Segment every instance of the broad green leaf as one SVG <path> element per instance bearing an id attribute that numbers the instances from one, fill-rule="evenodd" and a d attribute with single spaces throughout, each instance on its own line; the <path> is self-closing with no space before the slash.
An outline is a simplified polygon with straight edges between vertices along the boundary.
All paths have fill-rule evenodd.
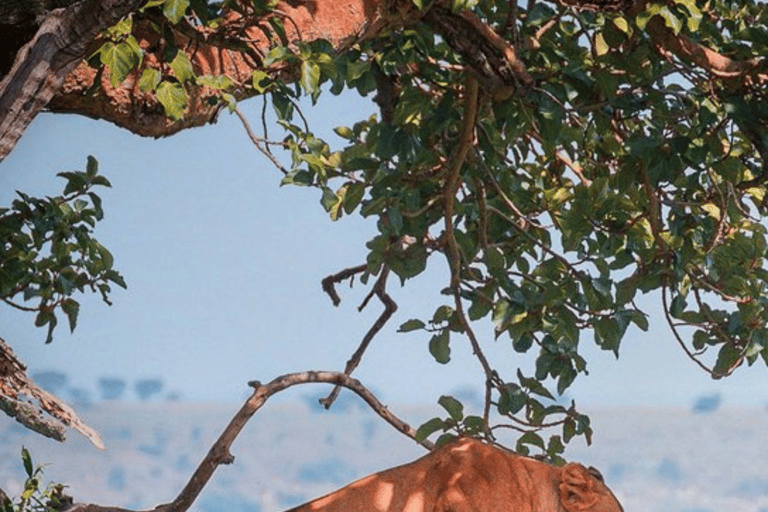
<path id="1" fill-rule="evenodd" d="M 464 418 L 463 405 L 460 401 L 456 400 L 453 396 L 447 395 L 443 395 L 438 399 L 438 404 L 442 406 L 448 413 L 452 420 L 456 422 L 460 422 Z"/>
<path id="2" fill-rule="evenodd" d="M 143 92 L 147 92 L 154 91 L 160 83 L 162 78 L 162 75 L 160 71 L 152 68 L 147 68 L 143 70 L 143 71 L 138 83 L 139 89 Z"/>
<path id="3" fill-rule="evenodd" d="M 595 52 L 598 57 L 602 56 L 608 53 L 610 48 L 606 42 L 602 33 L 597 33 L 595 36 Z"/>
<path id="4" fill-rule="evenodd" d="M 311 60 L 306 60 L 302 62 L 301 69 L 301 84 L 306 94 L 312 94 L 319 90 L 320 68 L 318 64 Z"/>
<path id="5" fill-rule="evenodd" d="M 713 368 L 713 378 L 720 378 L 728 374 L 739 362 L 744 355 L 744 351 L 730 343 L 724 343 L 720 350 L 719 350 L 716 362 Z"/>
<path id="6" fill-rule="evenodd" d="M 449 428 L 442 419 L 438 418 L 432 418 L 420 426 L 416 431 L 415 440 L 420 443 L 427 439 L 431 435 L 435 432 Z"/>
<path id="7" fill-rule="evenodd" d="M 517 445 L 519 446 L 527 444 L 528 445 L 532 445 L 543 449 L 545 448 L 545 444 L 541 436 L 533 432 L 527 432 L 518 438 Z"/>
<path id="8" fill-rule="evenodd" d="M 123 42 L 116 44 L 108 42 L 101 47 L 101 62 L 109 69 L 110 75 L 110 82 L 113 87 L 116 87 L 123 82 L 130 72 L 141 62 L 142 54 L 136 51 L 136 47 L 128 42 Z"/>
<path id="9" fill-rule="evenodd" d="M 355 138 L 354 132 L 348 127 L 341 126 L 334 128 L 334 132 L 339 136 L 347 140 L 354 140 Z"/>
<path id="10" fill-rule="evenodd" d="M 506 415 L 510 414 L 514 415 L 521 411 L 526 404 L 527 398 L 520 387 L 515 384 L 508 384 L 502 389 L 498 403 L 498 410 L 499 414 Z"/>
<path id="11" fill-rule="evenodd" d="M 86 175 L 90 178 L 95 177 L 98 173 L 98 162 L 96 158 L 91 155 L 87 156 L 86 171 Z"/>
<path id="12" fill-rule="evenodd" d="M 69 298 L 62 301 L 61 306 L 68 319 L 70 330 L 72 333 L 76 327 L 79 310 L 80 306 L 78 302 L 73 299 Z"/>
<path id="13" fill-rule="evenodd" d="M 612 20 L 614 25 L 620 30 L 627 35 L 631 35 L 630 27 L 625 17 L 618 16 Z"/>
<path id="14" fill-rule="evenodd" d="M 168 117 L 173 120 L 178 120 L 182 118 L 187 104 L 187 96 L 185 90 L 180 84 L 175 82 L 164 81 L 159 84 L 156 93 L 158 100 L 163 106 Z"/>
<path id="15" fill-rule="evenodd" d="M 252 76 L 252 83 L 255 90 L 260 94 L 265 92 L 269 84 L 268 82 L 270 77 L 266 72 L 257 69 L 253 71 Z"/>
<path id="16" fill-rule="evenodd" d="M 184 17 L 186 10 L 189 6 L 189 0 L 165 0 L 163 3 L 163 14 L 174 24 L 176 24 Z"/>
<path id="17" fill-rule="evenodd" d="M 447 364 L 450 360 L 450 354 L 451 352 L 449 344 L 449 332 L 447 329 L 443 329 L 437 334 L 433 335 L 429 343 L 429 351 L 438 363 L 443 364 Z"/>
<path id="18" fill-rule="evenodd" d="M 173 71 L 176 78 L 182 83 L 191 80 L 195 80 L 195 74 L 193 70 L 191 61 L 185 52 L 179 51 L 169 65 Z"/>
<path id="19" fill-rule="evenodd" d="M 226 75 L 219 75 L 215 76 L 209 75 L 205 75 L 201 76 L 198 76 L 196 80 L 197 84 L 208 87 L 215 90 L 226 90 L 232 87 L 234 83 L 230 77 Z"/>

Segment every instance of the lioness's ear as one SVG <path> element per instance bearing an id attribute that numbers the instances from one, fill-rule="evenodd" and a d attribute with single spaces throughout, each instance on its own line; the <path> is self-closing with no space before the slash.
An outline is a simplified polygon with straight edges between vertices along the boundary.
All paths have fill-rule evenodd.
<path id="1" fill-rule="evenodd" d="M 564 509 L 568 512 L 580 512 L 585 511 L 594 505 L 598 498 L 598 494 L 594 488 L 594 480 L 587 469 L 579 464 L 570 463 L 561 469 L 561 478 L 559 487 L 560 493 L 560 499 Z"/>

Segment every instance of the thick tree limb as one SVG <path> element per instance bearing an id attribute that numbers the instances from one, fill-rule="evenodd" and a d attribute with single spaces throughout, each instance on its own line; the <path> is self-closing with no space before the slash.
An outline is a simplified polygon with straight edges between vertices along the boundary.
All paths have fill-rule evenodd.
<path id="1" fill-rule="evenodd" d="M 415 440 L 416 431 L 394 415 L 364 386 L 358 381 L 342 373 L 333 372 L 310 371 L 280 376 L 263 386 L 258 380 L 248 384 L 254 388 L 254 392 L 235 415 L 211 448 L 180 494 L 172 503 L 161 505 L 147 512 L 184 512 L 189 509 L 219 465 L 232 463 L 235 459 L 230 452 L 232 444 L 250 418 L 262 407 L 271 396 L 295 385 L 311 383 L 327 383 L 348 388 L 359 396 L 380 416 L 397 430 Z M 77 504 L 70 508 L 66 512 L 132 512 L 126 509 L 88 504 Z M 420 444 L 430 450 L 435 447 L 430 441 L 424 441 Z"/>
<path id="2" fill-rule="evenodd" d="M 76 66 L 82 62 L 88 46 L 99 31 L 115 22 L 124 15 L 138 7 L 140 0 L 82 0 L 64 9 L 57 9 L 50 12 L 33 39 L 19 51 L 12 69 L 0 83 L 0 160 L 7 156 L 34 117 L 49 101 L 61 86 L 64 80 Z"/>
<path id="3" fill-rule="evenodd" d="M 475 73 L 478 81 L 487 92 L 500 99 L 514 92 L 523 93 L 535 83 L 517 56 L 514 48 L 472 13 L 468 12 L 456 14 L 440 6 L 434 6 L 424 15 L 423 20 L 446 40 L 448 45 L 461 55 Z"/>

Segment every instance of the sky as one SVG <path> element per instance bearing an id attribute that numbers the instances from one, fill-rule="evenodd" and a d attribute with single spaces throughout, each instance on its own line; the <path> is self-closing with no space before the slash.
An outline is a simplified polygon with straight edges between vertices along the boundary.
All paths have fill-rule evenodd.
<path id="1" fill-rule="evenodd" d="M 33 195 L 58 195 L 65 184 L 56 172 L 84 169 L 87 155 L 94 155 L 113 187 L 101 191 L 106 218 L 96 226 L 95 237 L 112 252 L 129 289 L 114 289 L 111 308 L 95 296 L 83 296 L 78 328 L 71 335 L 62 318 L 52 344 L 44 345 L 46 330 L 33 327 L 33 315 L 0 307 L 0 334 L 28 365 L 30 374 L 51 369 L 67 372 L 70 384 L 98 395 L 97 379 L 117 376 L 130 384 L 142 378 L 162 378 L 166 392 L 178 393 L 185 401 L 238 402 L 248 394 L 248 380 L 268 381 L 281 374 L 309 370 L 341 370 L 382 308 L 374 299 L 361 314 L 356 309 L 367 293 L 367 286 L 340 284 L 341 305 L 335 308 L 320 287 L 321 278 L 365 261 L 365 244 L 375 233 L 375 220 L 353 215 L 332 223 L 320 205 L 318 190 L 280 185 L 281 174 L 253 147 L 238 119 L 224 110 L 217 124 L 189 130 L 163 140 L 141 138 L 110 124 L 73 115 L 39 114 L 8 158 L 0 164 L 0 205 L 9 205 L 17 189 Z M 567 393 L 579 403 L 602 405 L 691 405 L 698 397 L 719 394 L 727 404 L 763 406 L 768 405 L 768 372 L 762 364 L 740 369 L 730 378 L 715 382 L 688 360 L 656 312 L 648 334 L 632 327 L 624 339 L 620 359 L 594 348 L 590 333 L 583 333 L 582 351 L 591 374 L 580 377 Z M 428 354 L 428 333 L 396 333 L 397 327 L 410 318 L 427 318 L 447 299 L 439 293 L 449 279 L 446 265 L 433 256 L 426 272 L 402 287 L 392 278 L 387 288 L 400 307 L 395 316 L 373 342 L 354 375 L 387 403 L 434 403 L 442 394 L 459 390 L 481 392 L 481 369 L 462 338 L 453 338 L 451 363 L 440 365 Z M 351 124 L 375 111 L 370 101 L 347 93 L 339 98 L 324 94 L 315 108 L 304 106 L 310 125 L 321 136 L 332 138 L 332 127 Z M 478 332 L 488 356 L 513 376 L 518 365 L 527 376 L 533 373 L 532 357 L 516 355 L 505 337 L 495 341 L 489 324 Z M 250 100 L 240 106 L 254 124 L 258 124 L 261 99 Z M 304 386 L 288 396 L 315 394 L 321 390 Z M 652 296 L 640 302 L 649 312 L 659 309 Z"/>

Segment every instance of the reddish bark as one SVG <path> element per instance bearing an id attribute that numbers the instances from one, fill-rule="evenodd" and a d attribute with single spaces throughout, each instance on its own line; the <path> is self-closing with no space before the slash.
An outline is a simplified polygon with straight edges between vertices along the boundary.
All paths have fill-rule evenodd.
<path id="1" fill-rule="evenodd" d="M 146 55 L 140 69 L 132 73 L 117 87 L 111 87 L 108 74 L 98 77 L 96 70 L 83 63 L 68 76 L 47 107 L 54 112 L 72 112 L 110 121 L 140 135 L 157 137 L 171 135 L 183 129 L 211 122 L 221 108 L 221 104 L 212 106 L 206 101 L 213 92 L 204 87 L 187 86 L 188 106 L 184 118 L 176 121 L 167 118 L 162 108 L 152 94 L 141 92 L 138 87 L 138 78 L 145 67 L 159 68 L 162 47 L 157 34 L 149 29 L 149 20 L 136 19 L 134 33 Z M 270 44 L 263 30 L 271 30 L 264 19 L 244 20 L 238 13 L 230 12 L 227 16 L 227 29 L 217 31 L 185 24 L 176 36 L 176 44 L 190 56 L 195 72 L 199 75 L 215 75 L 226 74 L 238 84 L 250 82 L 252 70 L 260 67 L 260 57 L 268 51 Z M 321 38 L 327 39 L 339 51 L 355 42 L 379 33 L 387 24 L 386 17 L 381 12 L 381 0 L 310 0 L 294 6 L 281 1 L 274 14 L 282 18 L 289 41 L 311 41 Z M 254 90 L 237 87 L 233 93 L 238 100 L 246 97 Z M 86 94 L 97 77 L 101 82 L 93 95 Z M 245 51 L 235 51 L 236 45 L 242 45 L 247 40 Z M 228 40 L 225 33 L 240 32 Z"/>

